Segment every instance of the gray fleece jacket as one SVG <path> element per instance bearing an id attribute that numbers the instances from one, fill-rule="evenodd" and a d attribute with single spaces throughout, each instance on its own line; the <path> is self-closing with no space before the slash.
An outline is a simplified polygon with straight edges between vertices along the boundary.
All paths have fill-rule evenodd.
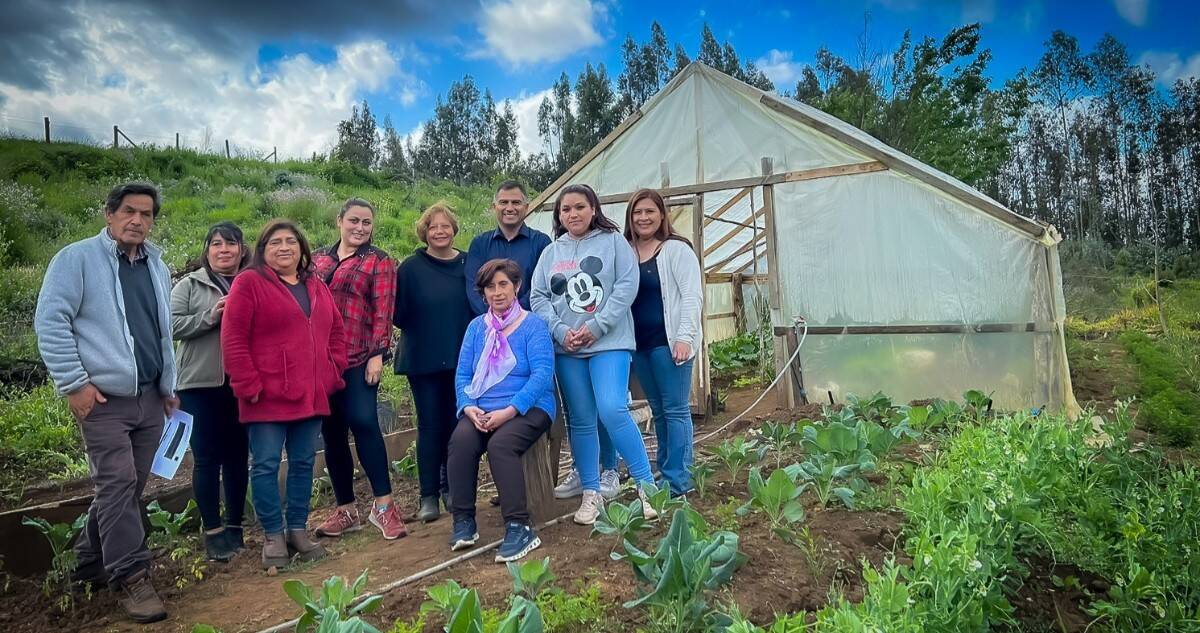
<path id="1" fill-rule="evenodd" d="M 565 232 L 544 250 L 534 271 L 530 299 L 531 307 L 549 326 L 555 342 L 556 353 L 568 354 L 562 346 L 568 331 L 585 324 L 598 340 L 594 344 L 570 355 L 584 357 L 603 351 L 636 349 L 636 344 L 630 306 L 636 296 L 639 282 L 637 260 L 632 248 L 619 233 L 596 229 L 577 239 Z"/>
<path id="2" fill-rule="evenodd" d="M 133 339 L 126 320 L 123 295 L 118 274 L 118 249 L 105 227 L 97 236 L 69 244 L 56 254 L 48 266 L 38 298 L 34 323 L 40 353 L 59 392 L 65 394 L 75 392 L 89 382 L 106 395 L 130 397 L 137 395 L 137 372 Z M 145 247 L 156 297 L 163 367 L 158 386 L 161 395 L 174 395 L 176 374 L 171 335 L 169 270 L 161 259 L 161 249 L 146 241 Z"/>

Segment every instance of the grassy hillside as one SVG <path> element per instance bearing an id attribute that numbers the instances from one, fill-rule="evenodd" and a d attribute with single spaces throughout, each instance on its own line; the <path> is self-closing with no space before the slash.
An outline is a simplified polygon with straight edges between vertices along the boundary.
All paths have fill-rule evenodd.
<path id="1" fill-rule="evenodd" d="M 97 233 L 104 224 L 102 202 L 113 185 L 126 180 L 146 180 L 161 186 L 164 205 L 151 239 L 164 248 L 166 262 L 175 270 L 198 255 L 208 226 L 223 219 L 240 224 L 251 243 L 269 218 L 286 217 L 300 222 L 315 247 L 330 244 L 336 237 L 334 218 L 342 200 L 355 195 L 377 204 L 376 243 L 395 256 L 402 257 L 418 245 L 413 227 L 420 211 L 439 200 L 446 200 L 460 217 L 459 247 L 465 248 L 472 236 L 493 223 L 487 208 L 491 199 L 491 189 L 422 181 L 412 184 L 390 182 L 369 171 L 342 163 L 294 161 L 274 164 L 171 150 L 112 150 L 72 144 L 51 144 L 5 139 L 0 142 L 0 301 L 0 498 L 13 494 L 34 471 L 55 478 L 84 474 L 73 423 L 47 383 L 38 358 L 32 326 L 36 298 L 47 263 L 62 245 Z M 385 387 L 394 396 L 402 396 L 403 384 L 391 377 Z"/>

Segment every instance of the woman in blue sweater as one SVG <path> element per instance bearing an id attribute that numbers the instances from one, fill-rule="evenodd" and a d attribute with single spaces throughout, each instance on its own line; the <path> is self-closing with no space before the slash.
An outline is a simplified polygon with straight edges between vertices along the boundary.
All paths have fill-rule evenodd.
<path id="1" fill-rule="evenodd" d="M 459 419 L 451 437 L 447 467 L 454 524 L 450 542 L 452 551 L 474 546 L 478 538 L 475 514 L 479 458 L 486 452 L 500 498 L 501 512 L 507 529 L 495 559 L 497 563 L 517 560 L 542 544 L 530 525 L 521 456 L 550 427 L 556 410 L 553 389 L 554 346 L 549 329 L 541 318 L 523 309 L 517 300 L 522 277 L 521 268 L 510 259 L 494 259 L 481 266 L 476 278 L 476 288 L 483 296 L 489 311 L 471 321 L 462 342 L 455 379 Z"/>

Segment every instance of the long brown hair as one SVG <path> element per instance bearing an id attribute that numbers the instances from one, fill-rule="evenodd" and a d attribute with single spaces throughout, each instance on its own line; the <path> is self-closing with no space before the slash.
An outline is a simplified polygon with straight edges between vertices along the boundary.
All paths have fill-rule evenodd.
<path id="1" fill-rule="evenodd" d="M 692 243 L 687 238 L 680 234 L 673 228 L 670 215 L 667 211 L 665 201 L 655 189 L 643 188 L 634 193 L 628 203 L 625 218 L 624 238 L 632 244 L 636 238 L 633 231 L 633 214 L 636 204 L 643 199 L 650 199 L 660 212 L 662 219 L 654 237 L 663 242 L 672 239 L 680 240 L 692 248 Z M 699 212 L 695 208 L 693 212 Z"/>
<path id="2" fill-rule="evenodd" d="M 615 232 L 620 229 L 612 220 L 603 214 L 602 206 L 596 193 L 588 184 L 573 184 L 565 187 L 561 190 L 555 200 L 552 218 L 553 233 L 555 238 L 559 237 L 567 231 L 560 220 L 560 209 L 563 198 L 569 194 L 576 194 L 584 196 L 590 206 L 595 210 L 589 226 L 589 231 L 598 228 L 607 232 Z"/>
<path id="3" fill-rule="evenodd" d="M 241 272 L 250 261 L 250 251 L 245 244 L 242 229 L 232 222 L 222 221 L 210 227 L 204 241 L 203 249 L 197 257 L 187 262 L 184 267 L 174 274 L 173 279 L 180 279 L 194 271 L 203 268 L 212 273 L 211 265 L 208 260 L 208 251 L 213 240 L 219 236 L 225 240 L 237 243 L 242 249 L 237 272 Z"/>
<path id="4" fill-rule="evenodd" d="M 298 240 L 301 252 L 297 269 L 298 280 L 305 283 L 312 272 L 312 258 L 310 244 L 298 225 L 288 219 L 276 219 L 270 221 L 261 231 L 255 246 L 252 267 L 266 277 L 269 267 L 265 261 L 265 250 L 268 242 L 274 233 L 284 230 L 292 232 Z"/>

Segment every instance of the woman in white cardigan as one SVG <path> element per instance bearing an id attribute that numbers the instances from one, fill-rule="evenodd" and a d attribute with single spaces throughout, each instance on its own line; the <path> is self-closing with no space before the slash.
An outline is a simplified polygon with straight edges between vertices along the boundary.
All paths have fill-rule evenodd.
<path id="1" fill-rule="evenodd" d="M 634 194 L 627 207 L 624 233 L 638 255 L 640 281 L 638 293 L 631 307 L 635 326 L 636 350 L 633 356 L 633 369 L 651 406 L 658 441 L 657 464 L 663 485 L 669 485 L 673 496 L 685 495 L 691 488 L 691 477 L 693 430 L 689 403 L 693 360 L 702 341 L 701 327 L 703 290 L 699 261 L 689 241 L 674 231 L 662 197 L 655 190 L 643 189 Z"/>

